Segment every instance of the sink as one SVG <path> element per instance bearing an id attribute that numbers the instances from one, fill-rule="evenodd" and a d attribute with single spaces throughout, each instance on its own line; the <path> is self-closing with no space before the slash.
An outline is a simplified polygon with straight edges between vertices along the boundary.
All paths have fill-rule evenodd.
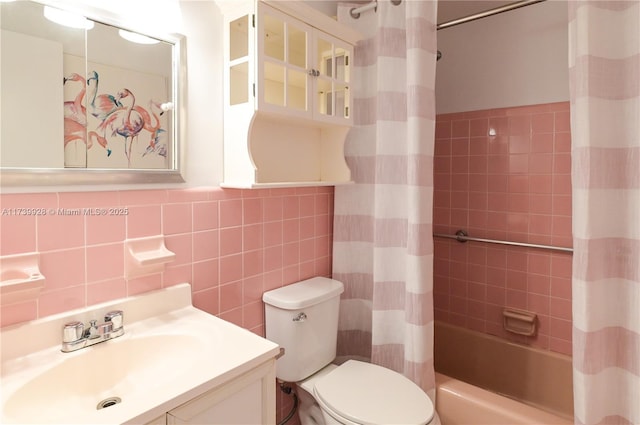
<path id="1" fill-rule="evenodd" d="M 0 375 L 1 389 L 0 424 L 145 424 L 215 388 L 219 387 L 274 358 L 278 353 L 278 346 L 246 330 L 195 308 L 191 302 L 191 288 L 189 284 L 181 284 L 170 287 L 0 329 Z M 124 310 L 125 335 L 69 353 L 61 352 L 62 329 L 65 323 L 76 321 L 86 323 L 112 310 Z M 98 405 L 106 400 L 107 406 L 98 410 Z"/>
<path id="2" fill-rule="evenodd" d="M 3 406 L 5 414 L 11 417 L 22 417 L 26 415 L 34 422 L 55 422 L 56 415 L 62 414 L 68 417 L 70 411 L 80 415 L 84 412 L 97 410 L 97 406 L 102 400 L 118 397 L 125 403 L 133 401 L 137 392 L 149 390 L 145 383 L 153 383 L 154 391 L 160 386 L 170 385 L 175 378 L 194 366 L 193 361 L 175 362 L 176 358 L 185 358 L 201 351 L 203 345 L 195 336 L 170 334 L 135 337 L 131 337 L 125 336 L 90 347 L 71 354 L 60 354 L 66 357 L 62 362 L 26 382 L 9 397 Z"/>

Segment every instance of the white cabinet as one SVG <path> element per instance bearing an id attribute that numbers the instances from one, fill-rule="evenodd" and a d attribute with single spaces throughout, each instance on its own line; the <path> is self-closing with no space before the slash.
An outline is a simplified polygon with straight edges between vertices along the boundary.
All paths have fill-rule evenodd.
<path id="1" fill-rule="evenodd" d="M 189 401 L 148 423 L 147 425 L 161 425 L 212 424 L 230 425 L 235 424 L 275 424 L 276 417 L 275 382 L 275 360 L 273 359 L 268 362 L 244 374 Z"/>
<path id="2" fill-rule="evenodd" d="M 350 74 L 350 60 L 352 56 L 353 46 L 259 1 L 257 23 L 258 69 L 256 82 L 258 110 L 285 114 L 290 117 L 295 116 L 340 125 L 351 125 L 351 98 L 349 94 Z"/>
<path id="3" fill-rule="evenodd" d="M 222 7 L 225 14 L 225 72 L 224 187 L 266 187 L 340 184 L 350 182 L 350 172 L 344 158 L 344 142 L 353 120 L 352 78 L 353 47 L 361 35 L 301 2 L 283 1 L 239 1 L 235 0 Z"/>

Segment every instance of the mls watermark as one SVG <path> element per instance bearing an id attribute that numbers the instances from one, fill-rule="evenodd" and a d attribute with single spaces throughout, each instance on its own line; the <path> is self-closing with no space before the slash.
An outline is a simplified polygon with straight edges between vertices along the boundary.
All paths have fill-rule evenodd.
<path id="1" fill-rule="evenodd" d="M 2 208 L 0 215 L 5 216 L 79 216 L 125 216 L 129 214 L 129 209 L 126 207 L 111 207 L 107 208 L 91 207 L 89 208 Z"/>

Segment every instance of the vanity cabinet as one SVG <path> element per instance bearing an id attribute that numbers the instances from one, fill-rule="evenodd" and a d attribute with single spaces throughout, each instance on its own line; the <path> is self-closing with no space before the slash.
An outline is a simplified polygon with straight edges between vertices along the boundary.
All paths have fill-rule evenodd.
<path id="1" fill-rule="evenodd" d="M 275 424 L 275 358 L 265 363 L 226 383 L 204 393 L 146 424 L 151 425 L 224 424 L 228 425 L 237 424 Z"/>
<path id="2" fill-rule="evenodd" d="M 224 180 L 221 186 L 242 188 L 317 185 L 331 185 L 350 182 L 350 172 L 344 158 L 344 144 L 346 136 L 353 123 L 352 68 L 354 44 L 361 38 L 360 34 L 301 2 L 259 0 L 255 1 L 235 1 L 223 8 L 225 32 L 225 77 Z"/>
<path id="3" fill-rule="evenodd" d="M 275 424 L 275 359 L 272 360 L 219 387 L 215 388 L 200 396 L 174 409 L 167 413 L 167 425 L 206 424 Z"/>

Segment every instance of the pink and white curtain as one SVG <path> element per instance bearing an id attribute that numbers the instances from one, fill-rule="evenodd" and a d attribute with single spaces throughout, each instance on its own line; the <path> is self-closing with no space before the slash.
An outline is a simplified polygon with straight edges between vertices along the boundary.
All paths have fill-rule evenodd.
<path id="1" fill-rule="evenodd" d="M 354 57 L 353 86 L 355 127 L 351 131 L 346 144 L 346 154 L 355 184 L 336 188 L 333 257 L 333 276 L 346 284 L 341 304 L 338 348 L 339 356 L 366 359 L 404 374 L 423 388 L 432 398 L 435 394 L 433 362 L 433 252 L 432 229 L 433 165 L 435 114 L 436 18 L 437 1 L 404 0 L 395 6 L 390 0 L 379 0 L 377 12 L 364 12 L 357 21 L 347 15 L 352 6 L 342 5 L 338 17 L 362 32 L 366 38 L 357 45 Z"/>
<path id="2" fill-rule="evenodd" d="M 640 1 L 579 1 L 571 0 L 569 6 L 570 83 L 571 94 L 574 261 L 573 266 L 573 344 L 575 424 L 640 424 Z"/>

